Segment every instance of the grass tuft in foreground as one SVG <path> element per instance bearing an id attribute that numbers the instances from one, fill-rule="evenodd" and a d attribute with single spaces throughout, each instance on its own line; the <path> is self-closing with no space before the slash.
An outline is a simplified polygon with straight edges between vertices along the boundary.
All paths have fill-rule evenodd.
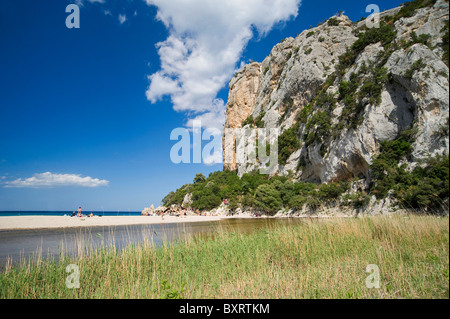
<path id="1" fill-rule="evenodd" d="M 269 227 L 249 233 L 228 232 L 218 229 L 212 236 L 187 238 L 177 243 L 155 248 L 150 245 L 130 246 L 119 253 L 111 249 L 103 249 L 71 259 L 66 258 L 58 263 L 39 259 L 16 268 L 12 267 L 0 274 L 0 298 L 7 298 L 449 298 L 449 219 L 430 216 L 396 216 L 347 219 L 306 220 L 301 224 Z M 70 289 L 66 288 L 66 266 L 75 263 L 80 270 L 80 289 Z M 380 272 L 380 289 L 370 289 L 366 287 L 367 265 L 378 265 Z"/>

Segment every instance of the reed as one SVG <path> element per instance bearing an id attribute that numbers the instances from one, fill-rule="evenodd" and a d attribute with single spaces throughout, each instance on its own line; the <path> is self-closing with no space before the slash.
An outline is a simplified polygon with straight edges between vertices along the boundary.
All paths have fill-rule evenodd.
<path id="1" fill-rule="evenodd" d="M 0 276 L 0 298 L 259 298 L 449 298 L 449 217 L 417 216 L 404 216 L 305 220 L 303 224 L 273 225 L 248 233 L 216 228 L 212 234 L 199 236 L 183 236 L 173 242 L 155 246 L 149 233 L 149 240 L 139 245 L 131 245 L 119 251 L 113 246 L 105 246 L 86 252 L 82 250 L 76 255 L 66 256 L 58 262 L 39 257 L 16 266 L 9 265 Z M 76 264 L 80 271 L 80 289 L 67 289 L 65 282 L 68 275 L 65 270 L 68 264 Z M 369 289 L 366 285 L 366 279 L 371 274 L 366 272 L 367 265 L 378 265 L 380 272 L 380 288 Z"/>

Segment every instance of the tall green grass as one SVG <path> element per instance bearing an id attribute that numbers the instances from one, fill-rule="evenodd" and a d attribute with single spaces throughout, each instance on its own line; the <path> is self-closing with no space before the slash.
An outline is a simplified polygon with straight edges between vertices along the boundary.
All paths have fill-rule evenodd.
<path id="1" fill-rule="evenodd" d="M 136 246 L 131 245 L 120 252 L 108 247 L 70 257 L 64 257 L 59 262 L 38 258 L 16 267 L 9 267 L 0 276 L 0 298 L 7 298 L 340 298 L 449 298 L 449 219 L 429 216 L 396 216 L 347 219 L 306 220 L 301 224 L 271 226 L 248 233 L 232 232 L 218 229 L 210 236 L 189 236 L 175 243 L 155 247 L 149 242 Z M 65 282 L 68 275 L 65 271 L 68 264 L 77 264 L 80 270 L 80 289 L 67 289 Z M 376 264 L 380 270 L 380 289 L 370 289 L 366 287 L 366 267 L 370 264 Z"/>

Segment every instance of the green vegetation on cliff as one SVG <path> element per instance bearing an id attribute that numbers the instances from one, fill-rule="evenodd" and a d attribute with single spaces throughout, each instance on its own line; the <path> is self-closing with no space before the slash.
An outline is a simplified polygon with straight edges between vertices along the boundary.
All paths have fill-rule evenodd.
<path id="1" fill-rule="evenodd" d="M 319 185 L 307 182 L 295 182 L 286 177 L 274 176 L 270 178 L 266 175 L 255 172 L 248 174 L 244 174 L 240 179 L 235 172 L 225 171 L 219 171 L 210 174 L 204 181 L 185 185 L 176 191 L 169 194 L 163 199 L 164 206 L 177 205 L 182 206 L 185 195 L 189 193 L 192 194 L 190 207 L 201 210 L 210 210 L 218 207 L 224 199 L 228 199 L 230 209 L 235 209 L 239 207 L 259 210 L 265 214 L 272 215 L 281 209 L 300 209 L 305 205 L 312 209 L 317 208 L 323 204 L 340 200 L 342 194 L 349 190 L 349 182 L 332 183 Z"/>
<path id="2" fill-rule="evenodd" d="M 407 158 L 412 150 L 411 141 L 411 137 L 407 134 L 403 134 L 395 140 L 382 142 L 380 153 L 373 160 L 371 167 L 372 184 L 371 191 L 379 198 L 387 197 L 389 190 L 402 207 L 409 209 L 427 211 L 435 211 L 445 207 L 448 209 L 449 187 L 449 156 L 441 156 L 431 157 L 422 163 L 419 163 L 413 170 L 408 170 L 407 165 L 400 162 Z"/>
<path id="3" fill-rule="evenodd" d="M 296 182 L 286 177 L 270 177 L 256 173 L 244 174 L 241 179 L 231 172 L 215 172 L 200 183 L 188 184 L 169 194 L 162 202 L 166 205 L 182 205 L 187 194 L 191 194 L 191 207 L 203 210 L 209 210 L 218 207 L 226 197 L 230 208 L 253 208 L 270 215 L 282 209 L 300 210 L 306 206 L 312 209 L 334 202 L 359 208 L 365 206 L 374 194 L 379 200 L 391 195 L 402 208 L 424 211 L 448 210 L 448 156 L 431 157 L 420 163 L 412 163 L 416 161 L 411 156 L 414 139 L 414 130 L 403 131 L 395 140 L 380 142 L 380 153 L 372 158 L 369 172 L 364 173 L 371 184 L 369 188 L 363 190 L 348 192 L 351 180 L 335 183 L 319 185 L 306 182 Z M 316 87 L 311 87 L 311 97 L 300 106 L 294 89 L 282 95 L 279 126 L 286 117 L 297 111 L 294 122 L 283 128 L 278 140 L 278 163 L 283 170 L 293 153 L 300 150 L 297 172 L 315 169 L 310 166 L 311 150 L 317 150 L 325 162 L 330 155 L 330 145 L 339 138 L 356 132 L 364 123 L 366 111 L 381 108 L 383 90 L 395 89 L 398 80 L 387 62 L 395 52 L 406 51 L 416 43 L 430 47 L 436 35 L 410 33 L 409 38 L 397 37 L 396 23 L 401 19 L 414 16 L 418 9 L 433 6 L 437 0 L 416 0 L 405 3 L 393 16 L 384 16 L 378 28 L 368 28 L 362 23 L 353 30 L 358 39 L 347 47 L 345 52 L 331 62 L 336 68 L 331 74 L 325 73 L 327 79 Z M 403 70 L 401 76 L 411 80 L 426 66 L 426 59 L 420 58 Z M 264 105 L 258 116 L 249 115 L 241 126 L 264 127 L 267 117 Z M 448 64 L 448 21 L 438 35 L 442 38 L 443 60 Z M 448 127 L 444 126 L 435 133 L 437 138 L 448 135 Z M 327 26 L 334 27 L 339 25 L 339 18 L 330 18 Z M 360 55 L 364 52 L 376 52 L 369 58 Z M 305 37 L 310 38 L 317 32 L 310 30 Z M 367 46 L 378 44 L 372 51 L 366 50 Z M 271 69 L 267 66 L 264 73 Z M 298 52 L 298 47 L 291 50 Z"/>
<path id="4" fill-rule="evenodd" d="M 430 157 L 427 161 L 420 163 L 413 169 L 409 171 L 406 164 L 402 163 L 410 155 L 413 130 L 403 132 L 396 140 L 382 142 L 379 155 L 375 156 L 370 167 L 370 178 L 372 182 L 369 189 L 356 192 L 349 192 L 351 181 L 318 184 L 306 182 L 296 182 L 289 178 L 276 175 L 272 177 L 255 172 L 244 174 L 240 179 L 235 172 L 225 171 L 212 172 L 207 178 L 198 178 L 198 173 L 194 183 L 184 185 L 174 192 L 170 192 L 162 201 L 165 206 L 177 205 L 181 207 L 187 194 L 191 194 L 191 203 L 184 204 L 194 209 L 209 210 L 219 207 L 224 199 L 228 200 L 229 208 L 233 210 L 239 207 L 246 209 L 254 209 L 270 216 L 283 209 L 289 209 L 300 210 L 305 207 L 313 210 L 328 204 L 336 204 L 360 208 L 368 204 L 371 195 L 375 195 L 380 200 L 391 194 L 401 207 L 422 212 L 433 213 L 448 210 L 449 178 L 449 156 Z"/>

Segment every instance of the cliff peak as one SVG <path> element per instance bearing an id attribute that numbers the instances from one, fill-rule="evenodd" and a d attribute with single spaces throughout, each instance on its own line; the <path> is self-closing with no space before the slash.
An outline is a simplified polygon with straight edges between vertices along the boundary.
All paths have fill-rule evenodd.
<path id="1" fill-rule="evenodd" d="M 427 1 L 417 0 L 400 7 L 380 13 L 380 26 L 371 28 L 365 21 L 353 22 L 345 15 L 336 15 L 313 28 L 304 31 L 295 38 L 286 38 L 273 48 L 269 56 L 260 63 L 254 62 L 243 67 L 230 82 L 225 128 L 278 128 L 281 133 L 278 140 L 278 165 L 272 170 L 275 175 L 294 176 L 298 181 L 329 182 L 343 181 L 356 178 L 371 179 L 370 169 L 374 157 L 380 153 L 383 142 L 396 140 L 405 132 L 414 131 L 414 137 L 410 140 L 412 147 L 410 154 L 401 160 L 411 169 L 426 159 L 438 155 L 448 155 L 449 137 L 441 132 L 448 123 L 449 104 L 448 59 L 448 0 Z M 264 163 L 236 163 L 236 143 L 223 143 L 224 151 L 234 153 L 232 163 L 224 163 L 224 169 L 238 172 L 239 176 L 262 167 Z"/>

